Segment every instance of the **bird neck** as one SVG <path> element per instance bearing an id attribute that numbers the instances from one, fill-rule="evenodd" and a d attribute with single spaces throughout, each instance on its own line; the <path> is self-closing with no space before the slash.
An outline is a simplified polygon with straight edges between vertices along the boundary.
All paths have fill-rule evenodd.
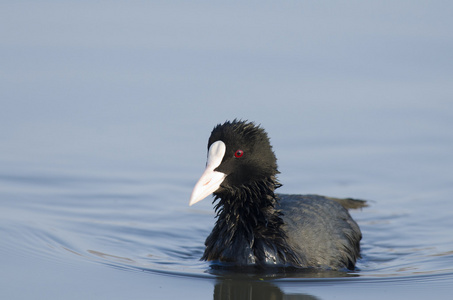
<path id="1" fill-rule="evenodd" d="M 278 199 L 273 191 L 280 186 L 275 177 L 273 176 L 236 188 L 226 188 L 215 194 L 217 221 L 215 227 L 206 241 L 206 248 L 203 260 L 217 260 L 227 262 L 232 262 L 239 265 L 262 265 L 266 264 L 283 265 L 296 260 L 294 253 L 286 241 L 286 235 L 282 228 L 283 222 L 280 211 L 275 208 Z"/>
<path id="2" fill-rule="evenodd" d="M 246 224 L 251 227 L 255 227 L 262 221 L 264 222 L 274 215 L 278 215 L 275 205 L 277 204 L 278 200 L 274 192 L 280 185 L 275 178 L 270 177 L 259 181 L 255 181 L 249 184 L 243 185 L 238 188 L 225 188 L 220 192 L 215 194 L 215 200 L 218 200 L 215 209 L 218 219 L 225 219 L 226 222 L 232 222 L 232 226 L 240 225 L 243 223 L 237 223 L 237 221 L 243 220 L 245 225 Z"/>

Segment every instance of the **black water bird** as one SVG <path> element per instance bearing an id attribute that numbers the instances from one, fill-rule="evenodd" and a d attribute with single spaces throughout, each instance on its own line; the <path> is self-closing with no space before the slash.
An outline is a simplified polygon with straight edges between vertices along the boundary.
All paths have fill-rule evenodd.
<path id="1" fill-rule="evenodd" d="M 235 120 L 217 125 L 213 130 L 208 142 L 208 154 L 206 168 L 193 190 L 190 200 L 190 206 L 213 193 L 217 220 L 215 226 L 205 242 L 206 248 L 202 259 L 239 267 L 283 267 L 337 269 L 354 269 L 356 261 L 360 256 L 360 248 L 361 232 L 358 225 L 351 217 L 347 209 L 367 206 L 364 200 L 340 199 L 314 195 L 298 195 L 276 194 L 275 189 L 281 186 L 276 177 L 278 173 L 276 159 L 266 132 L 260 127 L 251 122 Z"/>

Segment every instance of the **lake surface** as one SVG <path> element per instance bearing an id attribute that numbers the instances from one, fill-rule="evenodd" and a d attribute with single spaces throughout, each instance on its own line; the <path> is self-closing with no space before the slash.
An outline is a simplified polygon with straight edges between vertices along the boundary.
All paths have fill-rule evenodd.
<path id="1" fill-rule="evenodd" d="M 0 3 L 0 238 L 0 299 L 307 299 L 427 299 L 450 299 L 453 291 L 453 37 L 452 4 L 434 1 L 427 4 L 409 1 L 376 4 L 353 2 L 322 4 L 316 2 L 276 4 L 247 4 L 140 2 L 129 3 L 113 2 L 84 3 L 41 1 Z M 362 256 L 354 272 L 313 272 L 249 274 L 215 270 L 199 259 L 204 251 L 204 242 L 216 219 L 209 198 L 189 208 L 189 194 L 205 166 L 207 140 L 214 125 L 236 117 L 259 122 L 268 132 L 279 162 L 281 193 L 309 193 L 369 200 L 369 207 L 350 212 L 363 231 Z"/>

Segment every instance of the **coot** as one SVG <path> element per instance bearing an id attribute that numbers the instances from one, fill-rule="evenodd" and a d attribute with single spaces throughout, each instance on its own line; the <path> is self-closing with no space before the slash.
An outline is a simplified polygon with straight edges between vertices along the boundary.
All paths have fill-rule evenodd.
<path id="1" fill-rule="evenodd" d="M 215 226 L 205 242 L 206 248 L 202 259 L 240 267 L 282 267 L 340 269 L 354 269 L 356 261 L 360 255 L 361 230 L 348 212 L 347 208 L 366 206 L 365 201 L 350 199 L 338 199 L 315 195 L 298 195 L 276 194 L 275 189 L 281 186 L 276 177 L 278 173 L 276 159 L 266 132 L 252 122 L 237 120 L 217 125 L 213 130 L 208 142 L 208 154 L 206 168 L 193 190 L 189 204 L 192 205 L 213 193 L 217 220 Z"/>

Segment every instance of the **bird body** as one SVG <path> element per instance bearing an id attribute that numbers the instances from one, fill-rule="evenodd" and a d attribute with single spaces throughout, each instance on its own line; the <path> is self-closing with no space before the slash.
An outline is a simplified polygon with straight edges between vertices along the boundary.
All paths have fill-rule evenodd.
<path id="1" fill-rule="evenodd" d="M 346 208 L 337 202 L 326 197 L 315 195 L 280 195 L 280 208 L 284 213 L 282 218 L 285 225 L 283 228 L 287 236 L 288 243 L 292 245 L 296 253 L 302 253 L 301 258 L 304 267 L 319 267 L 323 268 L 340 269 L 344 268 L 353 269 L 356 261 L 360 255 L 360 245 L 361 233 L 358 225 L 351 217 Z"/>
<path id="2" fill-rule="evenodd" d="M 234 120 L 214 127 L 208 142 L 208 160 L 205 171 L 195 186 L 190 199 L 190 205 L 200 201 L 211 193 L 215 196 L 217 219 L 215 226 L 205 242 L 206 248 L 202 259 L 239 267 L 289 267 L 304 268 L 353 269 L 360 254 L 360 245 L 361 233 L 359 227 L 349 214 L 345 207 L 352 205 L 363 206 L 363 201 L 350 199 L 337 199 L 314 195 L 296 195 L 276 194 L 274 190 L 281 186 L 275 177 L 278 173 L 276 159 L 266 133 L 262 128 L 250 122 Z"/>

